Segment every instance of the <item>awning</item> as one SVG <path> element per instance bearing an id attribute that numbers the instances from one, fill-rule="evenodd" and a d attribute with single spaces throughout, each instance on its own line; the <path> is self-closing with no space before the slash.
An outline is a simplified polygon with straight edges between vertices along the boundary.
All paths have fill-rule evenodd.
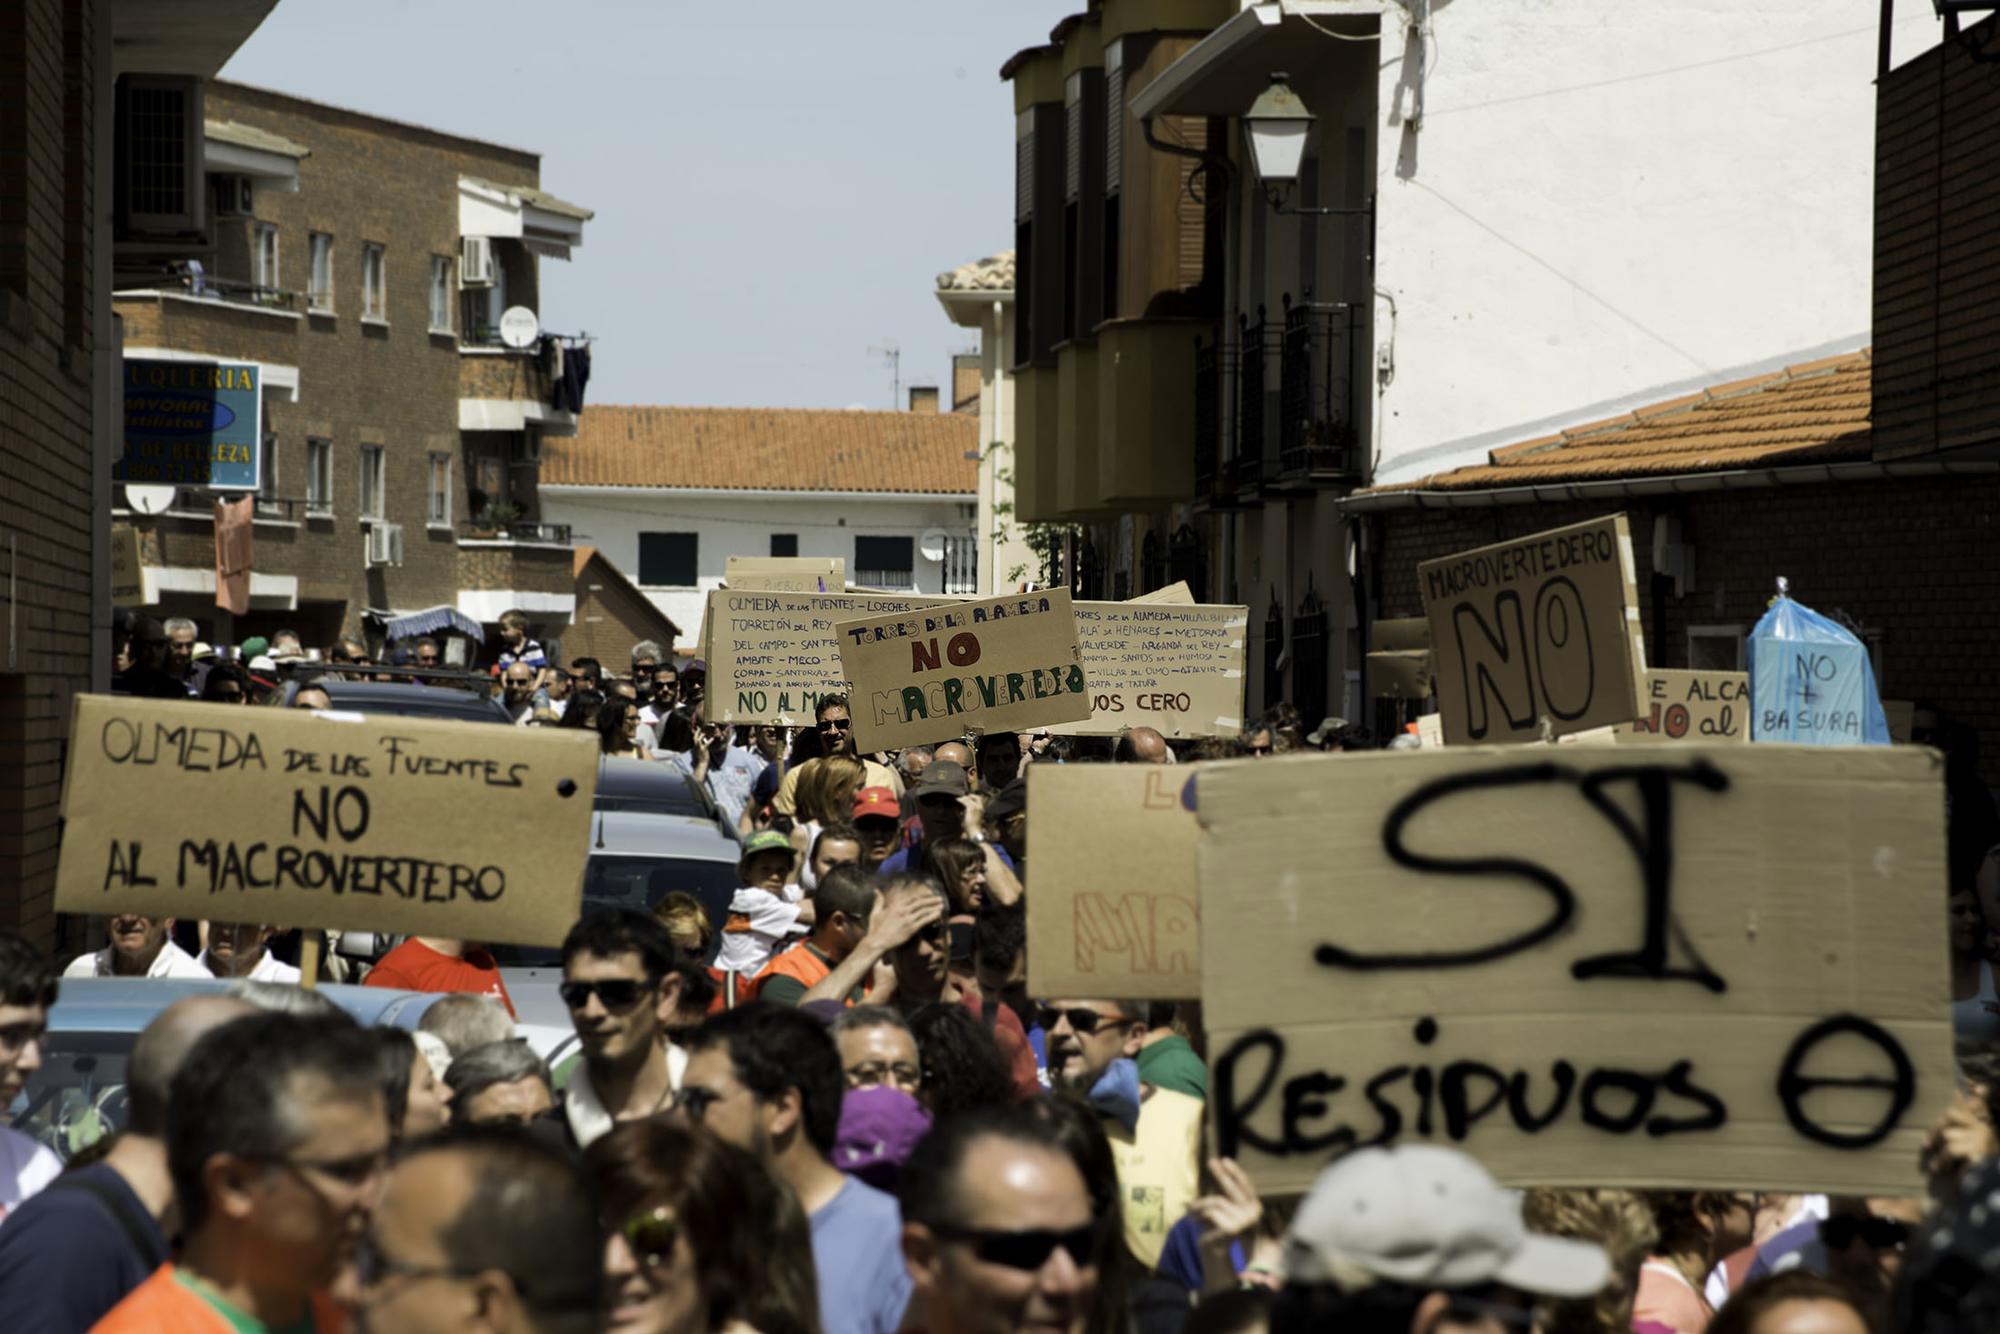
<path id="1" fill-rule="evenodd" d="M 545 257 L 568 260 L 571 248 L 582 244 L 584 224 L 594 216 L 592 211 L 532 187 L 500 183 L 476 177 L 459 177 L 459 207 L 460 235 L 519 239 L 529 251 Z"/>
<path id="2" fill-rule="evenodd" d="M 208 120 L 204 126 L 205 170 L 251 176 L 260 189 L 296 192 L 298 188 L 298 162 L 311 153 L 307 146 L 280 135 L 238 122 Z"/>
<path id="3" fill-rule="evenodd" d="M 385 639 L 399 640 L 448 631 L 463 634 L 483 644 L 484 634 L 482 625 L 453 606 L 441 605 L 421 611 L 401 614 L 373 609 L 363 612 L 364 618 L 382 623 Z"/>

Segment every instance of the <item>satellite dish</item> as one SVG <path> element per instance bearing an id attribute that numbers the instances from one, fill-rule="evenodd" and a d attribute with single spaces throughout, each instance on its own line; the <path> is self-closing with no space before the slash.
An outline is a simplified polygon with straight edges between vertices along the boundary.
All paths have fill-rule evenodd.
<path id="1" fill-rule="evenodd" d="M 932 528 L 924 531 L 919 540 L 919 552 L 926 560 L 939 561 L 944 559 L 948 536 L 943 529 Z"/>
<path id="2" fill-rule="evenodd" d="M 512 306 L 502 314 L 499 327 L 502 342 L 510 348 L 524 349 L 532 345 L 540 335 L 539 321 L 534 312 L 523 306 Z"/>
<path id="3" fill-rule="evenodd" d="M 177 488 L 171 485 L 125 484 L 124 490 L 127 506 L 135 512 L 151 516 L 163 514 L 170 508 L 175 497 Z"/>

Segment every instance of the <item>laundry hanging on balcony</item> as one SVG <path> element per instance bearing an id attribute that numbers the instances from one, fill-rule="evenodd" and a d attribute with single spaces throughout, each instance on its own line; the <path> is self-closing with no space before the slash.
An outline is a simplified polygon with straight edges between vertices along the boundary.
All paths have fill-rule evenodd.
<path id="1" fill-rule="evenodd" d="M 587 336 L 572 339 L 559 335 L 543 335 L 538 353 L 540 367 L 551 384 L 551 407 L 575 413 L 582 411 L 585 391 L 590 375 L 590 353 Z"/>

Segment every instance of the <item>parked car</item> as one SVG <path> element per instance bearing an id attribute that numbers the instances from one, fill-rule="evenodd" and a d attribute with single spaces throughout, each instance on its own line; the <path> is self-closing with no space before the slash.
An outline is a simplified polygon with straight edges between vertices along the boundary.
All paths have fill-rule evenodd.
<path id="1" fill-rule="evenodd" d="M 706 788 L 676 766 L 663 762 L 609 756 L 601 758 L 594 807 L 598 810 L 716 818 L 719 810 Z"/>
<path id="2" fill-rule="evenodd" d="M 137 1035 L 165 1007 L 184 996 L 225 991 L 228 982 L 131 978 L 63 979 L 57 1004 L 50 1012 L 42 1065 L 7 1112 L 7 1125 L 51 1148 L 65 1160 L 103 1136 L 123 1128 L 127 1117 L 126 1066 Z M 413 1030 L 438 994 L 325 983 L 317 990 L 365 1026 L 387 1025 Z M 554 1068 L 575 1054 L 574 1033 L 565 1013 L 559 1026 L 518 1025 L 518 1031 Z"/>
<path id="3" fill-rule="evenodd" d="M 719 935 L 738 881 L 739 844 L 710 817 L 601 810 L 593 815 L 583 894 L 583 911 L 616 905 L 652 912 L 671 891 L 685 891 L 701 901 Z M 571 1021 L 555 990 L 561 981 L 559 949 L 497 944 L 491 948 L 502 967 L 503 979 L 522 1022 L 567 1027 Z"/>
<path id="4" fill-rule="evenodd" d="M 400 682 L 336 680 L 326 675 L 287 682 L 283 701 L 288 707 L 302 685 L 309 684 L 325 688 L 335 710 L 365 714 L 440 719 L 508 725 L 512 721 L 504 707 L 495 699 L 465 690 Z"/>

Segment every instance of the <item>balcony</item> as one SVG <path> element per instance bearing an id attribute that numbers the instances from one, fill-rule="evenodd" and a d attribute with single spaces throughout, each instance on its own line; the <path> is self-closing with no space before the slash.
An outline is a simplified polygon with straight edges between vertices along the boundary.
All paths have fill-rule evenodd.
<path id="1" fill-rule="evenodd" d="M 221 305 L 286 314 L 296 314 L 303 308 L 299 294 L 288 289 L 274 288 L 217 276 L 203 271 L 199 263 L 190 263 L 176 272 L 157 278 L 146 291 L 159 295 L 211 302 Z M 119 295 L 141 295 L 142 291 L 134 290 Z"/>
<path id="2" fill-rule="evenodd" d="M 459 429 L 518 432 L 535 425 L 547 436 L 567 437 L 575 435 L 577 414 L 552 406 L 553 382 L 536 350 L 516 350 L 495 345 L 490 348 L 469 339 L 481 336 L 478 332 L 460 338 L 459 379 Z"/>
<path id="3" fill-rule="evenodd" d="M 1277 480 L 1282 486 L 1327 486 L 1351 484 L 1361 479 L 1364 471 L 1356 408 L 1356 359 L 1360 352 L 1359 309 L 1348 304 L 1285 301 L 1280 373 Z"/>
<path id="4" fill-rule="evenodd" d="M 1262 305 L 1253 324 L 1246 315 L 1239 315 L 1238 433 L 1229 477 L 1237 504 L 1254 504 L 1261 498 L 1263 484 L 1277 475 L 1276 424 L 1269 374 L 1279 360 L 1280 330 L 1271 323 Z"/>
<path id="5" fill-rule="evenodd" d="M 503 545 L 573 546 L 572 525 L 529 521 L 473 518 L 460 521 L 455 527 L 459 546 L 478 545 L 505 546 Z"/>

